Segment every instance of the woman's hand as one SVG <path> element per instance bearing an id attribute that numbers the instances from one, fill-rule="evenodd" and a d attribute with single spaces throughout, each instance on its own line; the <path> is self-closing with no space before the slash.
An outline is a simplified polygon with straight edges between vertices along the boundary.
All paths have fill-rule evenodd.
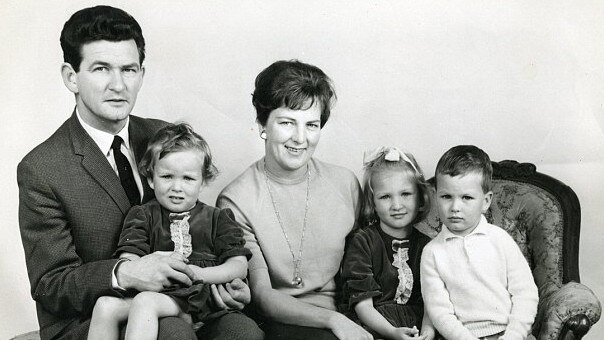
<path id="1" fill-rule="evenodd" d="M 339 313 L 334 313 L 334 315 L 329 319 L 328 324 L 330 329 L 338 339 L 343 340 L 372 340 L 373 336 L 363 328 L 359 325 L 349 319 L 345 316 Z"/>
<path id="2" fill-rule="evenodd" d="M 237 278 L 230 282 L 225 284 L 211 285 L 211 290 L 214 302 L 221 309 L 231 309 L 240 310 L 244 308 L 246 304 L 249 304 L 251 300 L 250 288 L 241 279 Z"/>

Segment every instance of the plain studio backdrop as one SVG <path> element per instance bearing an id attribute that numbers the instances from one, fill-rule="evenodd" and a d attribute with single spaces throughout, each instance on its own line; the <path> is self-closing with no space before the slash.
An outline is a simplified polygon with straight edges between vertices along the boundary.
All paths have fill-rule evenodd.
<path id="1" fill-rule="evenodd" d="M 429 178 L 441 153 L 458 144 L 476 144 L 485 150 L 495 160 L 512 159 L 536 164 L 538 170 L 561 180 L 575 189 L 582 206 L 580 261 L 582 281 L 604 299 L 603 233 L 604 207 L 604 9 L 603 1 L 538 0 L 506 1 L 197 1 L 106 1 L 131 13 L 141 24 L 147 45 L 146 74 L 133 114 L 173 121 L 187 120 L 208 141 L 222 174 L 204 190 L 201 200 L 213 205 L 218 191 L 264 153 L 250 99 L 256 74 L 278 59 L 296 59 L 319 66 L 334 80 L 338 99 L 315 155 L 322 160 L 348 167 L 360 176 L 363 150 L 383 145 L 399 146 L 413 153 Z M 88 1 L 60 1 L 0 0 L 0 82 L 2 166 L 0 187 L 1 219 L 4 246 L 0 247 L 0 339 L 37 329 L 35 306 L 32 301 L 18 225 L 18 193 L 15 167 L 26 153 L 53 133 L 71 115 L 75 97 L 64 87 L 59 73 L 63 55 L 58 42 L 63 23 L 76 11 L 99 3 Z M 604 321 L 599 322 L 586 338 L 604 340 Z"/>

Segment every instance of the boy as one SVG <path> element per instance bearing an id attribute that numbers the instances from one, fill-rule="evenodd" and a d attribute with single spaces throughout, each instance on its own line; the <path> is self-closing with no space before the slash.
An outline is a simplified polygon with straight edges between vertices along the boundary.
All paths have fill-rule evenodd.
<path id="1" fill-rule="evenodd" d="M 425 247 L 422 255 L 420 275 L 423 295 L 428 314 L 438 332 L 448 340 L 475 339 L 527 339 L 537 311 L 538 292 L 529 267 L 516 243 L 503 229 L 488 223 L 483 215 L 489 208 L 493 194 L 491 189 L 492 166 L 488 155 L 482 150 L 474 146 L 461 145 L 451 148 L 440 159 L 436 168 L 436 200 L 440 218 L 443 223 L 441 232 Z"/>

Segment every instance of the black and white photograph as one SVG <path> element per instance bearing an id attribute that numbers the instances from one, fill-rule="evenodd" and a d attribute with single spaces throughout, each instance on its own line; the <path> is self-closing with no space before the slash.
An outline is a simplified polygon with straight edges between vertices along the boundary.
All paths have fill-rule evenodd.
<path id="1" fill-rule="evenodd" d="M 595 0 L 509 1 L 339 1 L 243 1 L 143 0 L 69 1 L 0 0 L 0 101 L 3 105 L 0 139 L 5 150 L 0 217 L 7 237 L 0 251 L 0 339 L 23 340 L 70 339 L 297 339 L 540 340 L 603 339 L 604 253 L 604 71 L 604 3 Z"/>

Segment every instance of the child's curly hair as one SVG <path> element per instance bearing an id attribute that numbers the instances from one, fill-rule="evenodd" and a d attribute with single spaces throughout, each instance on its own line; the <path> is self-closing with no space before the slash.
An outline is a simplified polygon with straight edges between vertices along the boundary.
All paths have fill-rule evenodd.
<path id="1" fill-rule="evenodd" d="M 204 155 L 203 159 L 202 176 L 204 183 L 210 181 L 215 178 L 218 173 L 218 169 L 213 165 L 210 149 L 206 141 L 198 134 L 187 123 L 181 123 L 177 124 L 171 124 L 160 129 L 150 140 L 146 151 L 139 165 L 139 172 L 144 176 L 148 178 L 152 178 L 155 164 L 160 159 L 173 152 L 195 149 L 199 151 Z"/>

